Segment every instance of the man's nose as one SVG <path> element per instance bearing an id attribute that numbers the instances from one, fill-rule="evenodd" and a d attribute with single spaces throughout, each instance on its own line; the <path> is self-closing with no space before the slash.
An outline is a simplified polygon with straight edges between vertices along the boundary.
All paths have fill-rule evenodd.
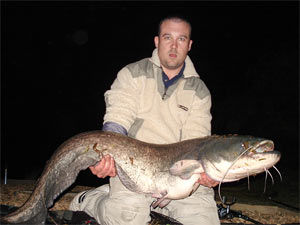
<path id="1" fill-rule="evenodd" d="M 173 48 L 177 48 L 177 41 L 175 40 L 173 40 L 171 47 Z"/>

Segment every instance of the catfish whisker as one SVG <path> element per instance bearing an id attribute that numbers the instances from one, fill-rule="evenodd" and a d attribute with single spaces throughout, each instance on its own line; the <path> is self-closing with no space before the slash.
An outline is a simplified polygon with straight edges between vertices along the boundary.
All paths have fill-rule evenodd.
<path id="1" fill-rule="evenodd" d="M 269 170 L 266 170 L 266 171 L 270 176 L 272 181 L 272 185 L 274 185 L 274 180 L 272 175 Z"/>
<path id="2" fill-rule="evenodd" d="M 274 181 L 273 177 L 269 171 L 270 170 L 268 170 L 265 168 L 264 168 L 266 176 L 265 177 L 264 192 L 265 194 L 266 190 L 267 182 L 268 173 L 270 176 L 272 181 L 272 185 L 274 185 Z"/>
<path id="3" fill-rule="evenodd" d="M 263 193 L 267 192 L 266 191 L 266 186 L 267 178 L 268 174 L 266 168 L 264 168 L 265 170 L 265 176 L 264 189 Z"/>
<path id="4" fill-rule="evenodd" d="M 282 181 L 282 177 L 280 172 L 274 165 L 273 167 L 278 173 L 280 177 L 281 182 Z"/>
<path id="5" fill-rule="evenodd" d="M 221 196 L 220 187 L 221 189 L 221 184 L 225 178 L 232 166 L 238 161 L 240 157 L 244 155 L 250 148 L 251 150 L 251 147 L 250 147 L 246 149 L 232 162 L 232 163 L 228 168 L 224 174 L 219 184 L 218 189 L 218 193 L 219 197 L 223 204 L 225 204 L 225 202 L 223 202 L 223 200 Z"/>
<path id="6" fill-rule="evenodd" d="M 248 171 L 247 171 L 248 185 L 248 192 L 250 189 L 250 177 Z"/>

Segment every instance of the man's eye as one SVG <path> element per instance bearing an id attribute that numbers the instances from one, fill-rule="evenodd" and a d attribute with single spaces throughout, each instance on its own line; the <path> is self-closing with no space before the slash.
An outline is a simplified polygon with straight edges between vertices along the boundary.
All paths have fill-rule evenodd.
<path id="1" fill-rule="evenodd" d="M 185 41 L 187 39 L 184 37 L 180 37 L 179 40 L 181 41 Z"/>
<path id="2" fill-rule="evenodd" d="M 169 36 L 165 36 L 164 39 L 166 40 L 170 40 L 171 38 Z"/>

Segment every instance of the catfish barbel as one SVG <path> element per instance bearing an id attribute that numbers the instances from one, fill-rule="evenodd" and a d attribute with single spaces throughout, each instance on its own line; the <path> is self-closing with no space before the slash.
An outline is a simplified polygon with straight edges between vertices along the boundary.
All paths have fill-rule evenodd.
<path id="1" fill-rule="evenodd" d="M 270 140 L 248 136 L 231 135 L 227 136 L 210 136 L 183 141 L 171 144 L 152 144 L 140 141 L 117 133 L 100 131 L 90 131 L 73 136 L 58 147 L 46 165 L 42 174 L 37 181 L 34 191 L 26 202 L 17 210 L 3 217 L 1 222 L 12 223 L 44 224 L 47 216 L 47 209 L 52 206 L 55 199 L 67 188 L 74 183 L 79 172 L 97 163 L 104 155 L 109 154 L 114 158 L 117 172 L 121 181 L 130 191 L 147 194 L 158 199 L 151 205 L 155 207 L 165 207 L 171 200 L 185 198 L 192 194 L 200 184 L 196 182 L 200 177 L 200 173 L 205 172 L 211 179 L 221 182 L 232 182 L 267 170 L 275 165 L 280 160 L 280 153 L 274 150 L 274 143 Z"/>

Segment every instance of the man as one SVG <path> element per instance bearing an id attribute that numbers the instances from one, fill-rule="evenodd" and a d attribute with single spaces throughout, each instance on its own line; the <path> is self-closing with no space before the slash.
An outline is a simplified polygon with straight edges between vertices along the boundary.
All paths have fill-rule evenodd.
<path id="1" fill-rule="evenodd" d="M 158 36 L 154 37 L 155 48 L 151 57 L 128 65 L 119 72 L 110 90 L 105 93 L 106 109 L 104 120 L 103 130 L 117 132 L 149 143 L 166 144 L 203 136 L 211 135 L 211 97 L 209 91 L 195 70 L 192 62 L 187 55 L 192 46 L 191 33 L 191 25 L 187 20 L 176 16 L 163 19 L 159 25 Z M 150 196 L 131 192 L 124 187 L 117 176 L 113 158 L 107 155 L 95 166 L 89 168 L 99 179 L 110 175 L 110 187 L 105 185 L 90 191 L 81 193 L 75 197 L 70 206 L 70 210 L 83 210 L 96 219 L 102 225 L 130 224 L 139 225 L 147 224 L 150 220 L 150 206 L 153 200 Z M 185 199 L 171 201 L 164 209 L 156 209 L 161 213 L 170 216 L 185 224 L 202 224 L 211 225 L 220 224 L 214 199 L 214 192 L 212 187 L 218 184 L 203 173 L 198 181 L 200 185 L 197 191 Z"/>

